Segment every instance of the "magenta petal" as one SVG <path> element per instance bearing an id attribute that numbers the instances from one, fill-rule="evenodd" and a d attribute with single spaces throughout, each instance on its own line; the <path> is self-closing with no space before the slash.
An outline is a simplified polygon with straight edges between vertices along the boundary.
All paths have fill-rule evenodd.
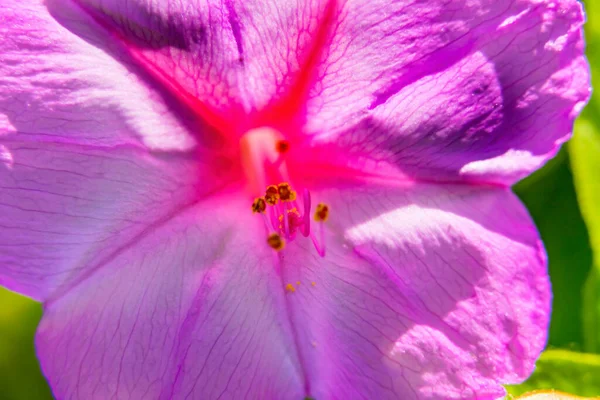
<path id="1" fill-rule="evenodd" d="M 339 29 L 320 84 L 320 95 L 312 102 L 309 128 L 316 135 L 313 143 L 341 145 L 357 159 L 389 164 L 397 170 L 397 175 L 419 180 L 463 180 L 511 184 L 533 171 L 555 154 L 559 146 L 570 136 L 574 119 L 589 97 L 590 89 L 588 65 L 584 58 L 582 32 L 583 16 L 580 3 L 574 0 L 548 1 L 508 1 L 455 1 L 450 7 L 446 1 L 430 1 L 407 5 L 402 1 L 366 1 L 360 6 L 348 7 L 348 13 Z"/>
<path id="2" fill-rule="evenodd" d="M 419 185 L 412 188 L 327 191 L 314 194 L 331 205 L 330 232 L 326 237 L 327 257 L 321 260 L 307 242 L 303 247 L 289 246 L 282 269 L 285 282 L 301 284 L 288 297 L 312 394 L 316 399 L 343 398 L 393 399 L 497 399 L 505 393 L 500 383 L 515 383 L 523 380 L 532 372 L 535 361 L 545 345 L 550 303 L 550 290 L 545 255 L 537 233 L 527 213 L 513 194 L 502 189 L 474 189 L 462 186 L 433 186 Z"/>
<path id="3" fill-rule="evenodd" d="M 212 198 L 149 231 L 137 242 L 113 257 L 105 266 L 63 295 L 47 303 L 37 337 L 37 349 L 43 369 L 57 398 L 102 399 L 118 398 L 147 399 L 242 399 L 302 399 L 304 391 L 303 373 L 299 365 L 284 301 L 281 281 L 273 269 L 271 251 L 264 241 L 262 222 L 250 213 L 240 193 Z"/>

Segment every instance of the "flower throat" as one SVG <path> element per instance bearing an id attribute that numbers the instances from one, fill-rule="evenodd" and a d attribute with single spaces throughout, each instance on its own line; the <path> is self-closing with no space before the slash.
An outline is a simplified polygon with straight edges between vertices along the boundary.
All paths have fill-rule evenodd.
<path id="1" fill-rule="evenodd" d="M 319 203 L 311 221 L 311 194 L 307 189 L 303 189 L 300 196 L 290 182 L 285 161 L 285 157 L 290 145 L 279 132 L 271 128 L 264 127 L 248 131 L 240 141 L 242 163 L 250 190 L 256 197 L 251 206 L 252 212 L 261 216 L 263 220 L 266 232 L 266 244 L 276 251 L 284 250 L 286 242 L 292 242 L 300 234 L 305 237 L 310 237 L 316 250 L 320 256 L 325 257 L 325 250 L 324 241 L 325 237 L 323 224 L 327 221 L 329 214 L 329 207 L 325 204 Z M 311 229 L 311 222 L 318 224 L 316 229 Z"/>

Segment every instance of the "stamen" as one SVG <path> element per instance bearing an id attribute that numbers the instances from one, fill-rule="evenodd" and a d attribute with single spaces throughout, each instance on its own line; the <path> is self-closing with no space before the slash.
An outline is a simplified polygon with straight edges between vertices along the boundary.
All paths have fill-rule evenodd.
<path id="1" fill-rule="evenodd" d="M 279 198 L 283 201 L 295 201 L 297 196 L 295 190 L 294 192 L 289 184 L 290 183 L 280 183 L 277 188 L 278 190 Z"/>
<path id="2" fill-rule="evenodd" d="M 306 237 L 310 237 L 319 255 L 325 257 L 325 232 L 323 223 L 329 218 L 329 207 L 323 203 L 319 203 L 313 218 L 319 224 L 316 233 L 311 233 L 310 225 L 311 199 L 310 192 L 304 188 L 303 195 L 303 213 L 299 212 L 300 206 L 297 200 L 296 192 L 289 183 L 283 182 L 277 185 L 270 185 L 266 188 L 264 197 L 256 198 L 252 205 L 253 212 L 261 214 L 264 221 L 268 245 L 276 251 L 281 251 L 285 246 L 286 241 L 294 241 L 299 230 Z"/>
<path id="3" fill-rule="evenodd" d="M 327 221 L 329 214 L 329 207 L 325 204 L 320 202 L 317 206 L 314 216 L 314 220 L 317 222 L 323 222 Z"/>
<path id="4" fill-rule="evenodd" d="M 252 209 L 253 213 L 264 213 L 266 209 L 266 203 L 264 199 L 260 197 L 255 199 L 252 205 Z"/>
<path id="5" fill-rule="evenodd" d="M 265 199 L 266 203 L 272 206 L 276 205 L 278 203 L 279 195 L 278 189 L 276 185 L 271 185 L 267 187 L 265 195 Z"/>
<path id="6" fill-rule="evenodd" d="M 325 257 L 325 238 L 323 224 L 319 224 L 319 239 L 318 241 L 314 234 L 311 234 L 310 236 L 314 246 L 317 251 L 317 252 L 321 257 Z"/>
<path id="7" fill-rule="evenodd" d="M 273 233 L 268 236 L 267 241 L 268 245 L 272 248 L 277 251 L 281 251 L 285 246 L 285 242 L 283 238 L 278 234 L 277 233 Z"/>
<path id="8" fill-rule="evenodd" d="M 290 238 L 290 232 L 289 219 L 286 211 L 285 210 L 285 206 L 282 204 L 279 205 L 280 216 L 280 220 L 282 220 L 283 224 L 283 230 L 287 238 Z"/>
<path id="9" fill-rule="evenodd" d="M 308 237 L 310 233 L 310 219 L 311 203 L 311 199 L 310 192 L 306 189 L 304 189 L 303 194 L 304 216 L 303 226 L 302 233 L 305 237 Z"/>
<path id="10" fill-rule="evenodd" d="M 269 215 L 270 227 L 268 225 L 268 229 L 269 229 L 277 230 L 279 225 L 278 218 L 278 214 L 276 210 L 276 207 L 268 207 L 267 211 Z"/>

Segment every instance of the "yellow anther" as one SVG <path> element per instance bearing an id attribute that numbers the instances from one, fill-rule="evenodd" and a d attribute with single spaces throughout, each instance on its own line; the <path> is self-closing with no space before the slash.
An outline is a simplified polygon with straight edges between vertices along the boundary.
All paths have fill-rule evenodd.
<path id="1" fill-rule="evenodd" d="M 292 190 L 292 189 L 290 184 L 283 182 L 285 183 L 280 183 L 277 188 L 278 190 L 279 198 L 283 201 L 294 201 L 297 197 L 296 191 Z"/>
<path id="2" fill-rule="evenodd" d="M 291 292 L 295 292 L 296 290 L 294 286 L 290 283 L 289 283 L 285 286 L 285 290 Z"/>
<path id="3" fill-rule="evenodd" d="M 255 199 L 252 205 L 252 209 L 253 213 L 261 213 L 265 212 L 266 207 L 266 203 L 264 199 L 260 197 Z"/>
<path id="4" fill-rule="evenodd" d="M 314 220 L 317 222 L 323 222 L 327 221 L 329 214 L 329 208 L 326 204 L 322 203 L 319 203 L 316 208 L 316 210 L 314 216 Z"/>
<path id="5" fill-rule="evenodd" d="M 297 286 L 300 286 L 301 283 L 302 282 L 298 281 L 296 282 Z"/>
<path id="6" fill-rule="evenodd" d="M 279 251 L 283 249 L 285 245 L 285 241 L 284 240 L 279 234 L 275 233 L 272 234 L 267 237 L 267 242 L 270 247 L 277 251 Z"/>
<path id="7" fill-rule="evenodd" d="M 273 185 L 269 185 L 271 186 L 268 186 L 265 193 L 265 197 L 264 197 L 267 204 L 272 205 L 276 205 L 278 201 L 279 197 L 279 194 L 277 186 Z"/>
<path id="8" fill-rule="evenodd" d="M 311 284 L 313 287 L 316 286 L 316 282 L 312 281 Z"/>

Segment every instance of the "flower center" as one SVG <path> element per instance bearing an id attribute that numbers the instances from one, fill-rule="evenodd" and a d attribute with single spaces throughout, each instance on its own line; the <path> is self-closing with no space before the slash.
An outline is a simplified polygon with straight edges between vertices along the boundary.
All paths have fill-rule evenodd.
<path id="1" fill-rule="evenodd" d="M 310 237 L 319 255 L 325 256 L 323 223 L 328 219 L 329 207 L 323 203 L 318 204 L 314 216 L 314 221 L 317 225 L 317 235 L 311 231 L 311 195 L 307 189 L 303 189 L 300 196 L 290 182 L 287 170 L 285 158 L 290 146 L 281 133 L 271 128 L 264 127 L 249 131 L 241 138 L 240 145 L 242 164 L 247 180 L 249 191 L 256 197 L 251 206 L 252 212 L 262 216 L 266 231 L 266 242 L 274 251 L 280 251 L 284 249 L 286 242 L 294 241 L 300 232 L 304 237 Z"/>

